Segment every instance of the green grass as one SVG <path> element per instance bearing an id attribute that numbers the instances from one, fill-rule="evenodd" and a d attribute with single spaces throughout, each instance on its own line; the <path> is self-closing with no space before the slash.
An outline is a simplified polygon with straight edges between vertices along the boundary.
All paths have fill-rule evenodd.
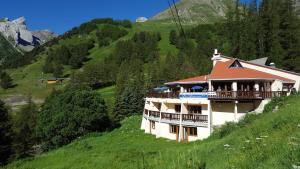
<path id="1" fill-rule="evenodd" d="M 115 101 L 115 86 L 112 86 L 108 87 L 102 88 L 96 91 L 101 94 L 101 95 L 105 101 L 106 104 L 108 108 L 108 112 L 111 113 L 113 112 L 113 109 Z"/>
<path id="2" fill-rule="evenodd" d="M 157 139 L 153 135 L 145 134 L 140 129 L 141 116 L 133 116 L 123 121 L 122 127 L 109 133 L 96 133 L 78 139 L 72 143 L 56 150 L 51 151 L 35 157 L 17 161 L 4 168 L 11 169 L 17 168 L 24 169 L 62 169 L 66 168 L 79 169 L 101 168 L 110 169 L 117 169 L 158 168 L 167 169 L 200 168 L 200 165 L 206 163 L 206 168 L 213 169 L 242 168 L 269 169 L 291 169 L 292 165 L 300 162 L 300 100 L 300 96 L 294 96 L 284 99 L 277 112 L 269 112 L 257 115 L 251 115 L 238 124 L 234 124 L 228 125 L 217 131 L 211 137 L 206 140 L 189 143 L 180 143 L 163 139 Z M 223 146 L 229 144 L 228 148 Z"/>

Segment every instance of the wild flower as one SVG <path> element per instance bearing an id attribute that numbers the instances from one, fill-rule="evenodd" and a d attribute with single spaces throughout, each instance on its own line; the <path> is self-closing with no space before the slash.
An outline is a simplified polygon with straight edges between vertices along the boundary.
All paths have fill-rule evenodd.
<path id="1" fill-rule="evenodd" d="M 225 144 L 224 146 L 225 148 L 229 148 L 231 146 L 229 144 Z"/>
<path id="2" fill-rule="evenodd" d="M 298 138 L 293 136 L 289 138 L 293 139 L 291 140 L 297 140 Z"/>
<path id="3" fill-rule="evenodd" d="M 268 136 L 266 135 L 262 136 L 259 137 L 261 138 L 268 138 Z"/>

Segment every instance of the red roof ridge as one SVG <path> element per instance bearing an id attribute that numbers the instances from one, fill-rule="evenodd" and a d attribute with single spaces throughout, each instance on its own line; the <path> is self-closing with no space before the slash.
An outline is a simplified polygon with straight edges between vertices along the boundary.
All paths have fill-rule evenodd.
<path id="1" fill-rule="evenodd" d="M 222 57 L 229 59 L 236 59 L 242 62 L 246 62 L 245 63 L 257 66 L 271 69 L 287 73 L 293 74 L 299 76 L 300 76 L 300 73 L 290 71 L 278 68 L 272 67 L 266 65 L 262 65 L 254 63 L 244 60 L 237 58 L 226 56 L 222 55 Z"/>

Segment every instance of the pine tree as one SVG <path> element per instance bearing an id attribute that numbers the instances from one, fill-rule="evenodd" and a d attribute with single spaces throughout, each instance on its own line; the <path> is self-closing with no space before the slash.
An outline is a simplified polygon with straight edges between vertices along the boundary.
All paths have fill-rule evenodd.
<path id="1" fill-rule="evenodd" d="M 281 66 L 283 57 L 283 50 L 280 43 L 280 35 L 279 37 L 280 30 L 279 25 L 280 23 L 279 8 L 281 4 L 280 0 L 263 0 L 261 6 L 260 13 L 261 21 L 263 29 L 262 31 L 263 37 L 263 41 L 264 55 L 268 57 L 271 61 L 276 63 L 279 66 Z"/>
<path id="2" fill-rule="evenodd" d="M 10 157 L 13 151 L 12 150 L 12 143 L 11 145 L 12 139 L 12 125 L 11 120 L 8 113 L 8 110 L 3 101 L 0 100 L 0 165 L 5 164 L 8 160 Z"/>
<path id="3" fill-rule="evenodd" d="M 11 77 L 4 71 L 2 73 L 1 71 L 0 78 L 0 84 L 3 89 L 7 89 L 13 86 L 13 82 L 11 81 L 13 81 Z"/>
<path id="4" fill-rule="evenodd" d="M 177 32 L 175 30 L 171 30 L 170 33 L 169 38 L 170 44 L 175 45 L 177 44 L 178 38 Z"/>
<path id="5" fill-rule="evenodd" d="M 53 76 L 56 77 L 62 77 L 63 73 L 63 70 L 64 68 L 61 63 L 54 63 L 54 67 Z"/>
<path id="6" fill-rule="evenodd" d="M 31 154 L 31 151 L 33 146 L 36 142 L 35 141 L 35 135 L 36 119 L 36 115 L 38 111 L 37 107 L 30 97 L 29 96 L 27 103 L 27 105 L 23 106 L 19 112 L 16 115 L 14 126 L 15 136 L 13 148 L 14 146 L 14 149 L 16 158 L 20 158 L 25 157 Z"/>
<path id="7" fill-rule="evenodd" d="M 280 23 L 280 32 L 279 34 L 281 39 L 280 42 L 282 47 L 284 51 L 284 60 L 283 65 L 285 69 L 290 70 L 300 71 L 300 20 L 298 17 L 295 7 L 295 3 L 294 0 L 284 0 L 280 6 L 279 12 L 281 20 Z"/>

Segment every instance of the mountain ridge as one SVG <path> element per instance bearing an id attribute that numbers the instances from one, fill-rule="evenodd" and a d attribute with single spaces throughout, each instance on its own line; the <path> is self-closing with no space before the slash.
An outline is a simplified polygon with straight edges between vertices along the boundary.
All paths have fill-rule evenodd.
<path id="1" fill-rule="evenodd" d="M 188 24 L 199 23 L 205 24 L 214 23 L 220 20 L 225 18 L 226 13 L 228 9 L 228 6 L 233 4 L 233 0 L 182 0 L 176 4 L 176 8 L 178 9 L 178 13 L 180 18 L 184 24 Z M 166 10 L 152 17 L 151 20 L 158 21 L 169 21 L 173 20 L 173 15 L 174 15 L 176 14 L 174 7 L 173 5 L 172 8 L 173 14 L 170 9 L 166 9 Z"/>
<path id="2" fill-rule="evenodd" d="M 51 39 L 57 36 L 57 35 L 52 32 L 48 30 L 42 30 L 32 31 L 28 30 L 27 26 L 26 25 L 26 21 L 25 17 L 21 17 L 11 21 L 7 18 L 1 20 L 0 23 L 0 32 L 13 46 L 26 52 L 30 51 L 35 47 L 41 45 L 45 43 Z"/>

